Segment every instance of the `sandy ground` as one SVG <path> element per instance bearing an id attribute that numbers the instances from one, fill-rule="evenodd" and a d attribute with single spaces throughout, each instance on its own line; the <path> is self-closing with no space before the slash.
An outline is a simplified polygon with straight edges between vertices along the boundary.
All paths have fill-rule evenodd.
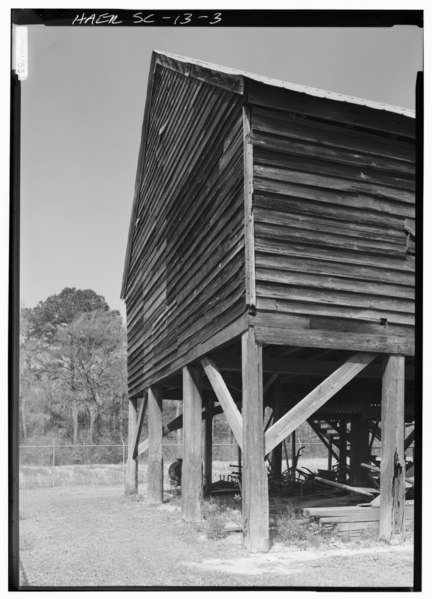
<path id="1" fill-rule="evenodd" d="M 175 502 L 166 503 L 158 508 L 146 506 L 145 499 L 134 501 L 124 497 L 122 486 L 94 486 L 45 489 L 27 489 L 21 491 L 20 556 L 23 586 L 68 587 L 92 586 L 193 587 L 315 587 L 412 587 L 413 573 L 413 546 L 409 543 L 394 546 L 378 545 L 370 547 L 352 545 L 312 549 L 304 551 L 277 544 L 266 555 L 249 554 L 242 546 L 241 533 L 232 533 L 227 539 L 212 541 L 205 537 L 202 527 L 184 523 Z"/>

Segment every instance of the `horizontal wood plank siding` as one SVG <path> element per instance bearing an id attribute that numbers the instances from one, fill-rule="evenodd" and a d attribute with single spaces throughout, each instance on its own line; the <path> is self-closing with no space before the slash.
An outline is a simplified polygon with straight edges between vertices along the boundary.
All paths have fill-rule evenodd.
<path id="1" fill-rule="evenodd" d="M 126 297 L 128 321 L 128 354 L 129 392 L 132 397 L 173 370 L 182 366 L 182 356 L 193 354 L 195 349 L 213 336 L 220 334 L 245 313 L 243 205 L 243 165 L 242 98 L 217 83 L 213 85 L 175 71 L 168 64 L 156 67 L 144 158 L 139 181 L 140 194 L 131 246 Z"/>
<path id="2" fill-rule="evenodd" d="M 304 318 L 313 337 L 313 320 L 324 318 L 336 322 L 387 324 L 377 335 L 391 334 L 391 327 L 404 331 L 411 340 L 414 323 L 414 257 L 407 252 L 407 235 L 404 225 L 406 219 L 415 220 L 415 153 L 413 120 L 396 114 L 382 114 L 356 106 L 342 106 L 337 112 L 337 102 L 306 98 L 303 105 L 295 94 L 276 89 L 272 95 L 263 86 L 251 84 L 248 96 L 251 107 L 251 136 L 254 157 L 253 212 L 255 227 L 255 265 L 257 306 L 256 326 L 265 321 L 267 327 L 295 329 L 295 318 Z"/>

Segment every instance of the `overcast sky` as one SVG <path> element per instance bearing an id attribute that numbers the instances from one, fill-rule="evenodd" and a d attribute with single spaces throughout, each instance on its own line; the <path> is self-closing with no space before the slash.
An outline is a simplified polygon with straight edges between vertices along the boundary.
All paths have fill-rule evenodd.
<path id="1" fill-rule="evenodd" d="M 22 83 L 21 202 L 21 304 L 29 307 L 66 287 L 89 288 L 105 296 L 110 306 L 124 312 L 124 304 L 119 298 L 132 202 L 150 56 L 153 49 L 164 50 L 293 82 L 414 109 L 414 91 L 416 72 L 422 68 L 422 30 L 408 26 L 385 29 L 264 29 L 87 28 L 30 26 L 29 31 L 29 77 Z"/>

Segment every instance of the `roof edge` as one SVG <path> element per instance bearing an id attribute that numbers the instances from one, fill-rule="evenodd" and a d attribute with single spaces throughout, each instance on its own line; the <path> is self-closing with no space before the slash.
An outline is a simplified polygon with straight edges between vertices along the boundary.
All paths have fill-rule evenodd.
<path id="1" fill-rule="evenodd" d="M 348 95 L 336 92 L 328 91 L 299 84 L 289 82 L 256 74 L 238 69 L 215 64 L 155 49 L 154 53 L 158 56 L 166 57 L 183 65 L 193 65 L 217 73 L 221 73 L 234 79 L 245 78 L 270 86 L 306 94 L 312 96 L 336 101 L 349 103 L 403 115 L 409 118 L 415 118 L 415 111 L 410 109 Z"/>
<path id="2" fill-rule="evenodd" d="M 129 228 L 124 266 L 120 296 L 120 299 L 125 299 L 127 287 L 128 275 L 132 244 L 134 225 L 138 205 L 138 201 L 140 193 L 140 181 L 141 165 L 144 159 L 147 142 L 147 138 L 149 115 L 149 108 L 153 91 L 154 78 L 153 75 L 156 65 L 157 52 L 153 51 L 151 56 L 147 86 L 146 98 L 141 133 L 135 181 L 134 194 L 131 217 Z"/>

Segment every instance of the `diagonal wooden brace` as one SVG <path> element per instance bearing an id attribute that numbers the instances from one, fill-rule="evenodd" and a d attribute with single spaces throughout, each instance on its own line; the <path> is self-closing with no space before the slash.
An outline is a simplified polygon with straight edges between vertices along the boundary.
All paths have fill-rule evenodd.
<path id="1" fill-rule="evenodd" d="M 137 453 L 136 457 L 138 457 L 147 451 L 149 446 L 149 442 L 148 438 L 147 438 L 138 445 L 137 449 Z"/>
<path id="2" fill-rule="evenodd" d="M 222 407 L 229 424 L 232 430 L 237 443 L 242 450 L 243 446 L 243 426 L 242 417 L 218 369 L 213 361 L 206 356 L 201 361 L 201 363 L 215 394 Z"/>
<path id="3" fill-rule="evenodd" d="M 135 459 L 140 455 L 139 448 L 138 444 L 142 429 L 143 423 L 148 401 L 148 396 L 147 392 L 141 404 L 140 410 L 138 415 L 136 431 L 134 440 L 133 445 L 133 459 Z"/>
<path id="4" fill-rule="evenodd" d="M 363 353 L 358 353 L 351 357 L 339 368 L 334 372 L 274 424 L 270 428 L 265 435 L 265 453 L 266 455 L 284 439 L 294 431 L 301 424 L 313 414 L 343 387 L 355 377 L 360 372 L 373 361 L 377 354 Z"/>

